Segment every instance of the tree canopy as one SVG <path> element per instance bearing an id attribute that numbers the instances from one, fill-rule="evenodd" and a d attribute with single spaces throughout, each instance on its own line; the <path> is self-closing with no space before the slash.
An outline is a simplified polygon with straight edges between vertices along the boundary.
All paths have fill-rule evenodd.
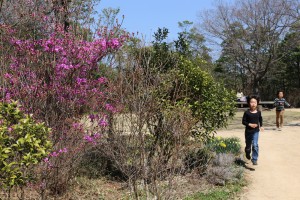
<path id="1" fill-rule="evenodd" d="M 282 52 L 278 48 L 283 38 L 288 34 L 290 29 L 296 24 L 299 19 L 299 1 L 293 0 L 289 1 L 281 0 L 243 0 L 236 1 L 232 4 L 219 3 L 216 7 L 213 12 L 209 11 L 203 13 L 202 18 L 203 24 L 202 28 L 208 33 L 220 41 L 222 50 L 220 58 L 218 60 L 219 66 L 228 66 L 227 71 L 234 71 L 242 75 L 246 84 L 243 89 L 248 93 L 258 93 L 266 74 L 271 70 L 275 68 L 277 62 L 286 55 Z"/>

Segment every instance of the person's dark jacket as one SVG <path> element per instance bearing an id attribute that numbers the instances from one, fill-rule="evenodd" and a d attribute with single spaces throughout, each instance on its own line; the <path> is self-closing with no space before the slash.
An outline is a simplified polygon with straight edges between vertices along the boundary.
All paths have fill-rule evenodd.
<path id="1" fill-rule="evenodd" d="M 245 110 L 242 120 L 242 124 L 245 125 L 245 131 L 246 133 L 250 133 L 259 132 L 259 128 L 262 127 L 263 123 L 262 114 L 261 116 L 261 111 L 257 111 L 256 113 L 251 113 L 249 109 L 246 112 Z M 250 127 L 249 124 L 249 123 L 253 124 L 257 124 L 260 125 L 255 128 Z"/>

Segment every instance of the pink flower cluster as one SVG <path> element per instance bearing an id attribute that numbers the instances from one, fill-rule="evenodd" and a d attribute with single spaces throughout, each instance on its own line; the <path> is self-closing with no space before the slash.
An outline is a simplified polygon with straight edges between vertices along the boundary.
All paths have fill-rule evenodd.
<path id="1" fill-rule="evenodd" d="M 95 144 L 96 140 L 100 138 L 100 134 L 84 135 L 85 133 L 82 127 L 79 123 L 74 123 L 86 113 L 99 113 L 96 115 L 90 116 L 91 120 L 96 121 L 100 129 L 104 130 L 108 125 L 106 114 L 117 111 L 114 99 L 110 95 L 111 91 L 107 78 L 101 76 L 101 72 L 99 65 L 105 56 L 112 53 L 120 48 L 127 39 L 127 35 L 113 36 L 117 34 L 108 33 L 104 29 L 104 33 L 98 32 L 97 38 L 86 40 L 75 34 L 71 31 L 65 33 L 62 27 L 48 35 L 45 31 L 45 36 L 38 39 L 21 39 L 14 35 L 17 32 L 5 26 L 0 25 L 0 29 L 4 33 L 0 45 L 0 49 L 6 48 L 1 44 L 10 44 L 10 53 L 5 56 L 5 60 L 6 66 L 2 68 L 4 77 L 4 83 L 1 87 L 1 98 L 7 101 L 12 99 L 17 100 L 23 105 L 26 112 L 33 113 L 34 117 L 50 126 L 53 130 L 51 136 L 53 139 L 54 146 L 59 147 L 65 146 L 56 143 L 66 144 L 66 135 L 72 134 L 72 129 L 76 129 L 76 134 L 80 132 L 82 142 L 78 142 L 78 146 L 73 148 L 82 148 L 80 145 L 85 142 Z M 64 148 L 53 152 L 44 160 L 47 164 L 50 158 L 56 158 L 65 153 L 75 152 L 68 148 Z M 68 119 L 74 120 L 67 123 Z M 71 122 L 71 126 L 66 124 Z"/>
<path id="2" fill-rule="evenodd" d="M 86 135 L 84 136 L 84 140 L 95 145 L 97 144 L 97 140 L 102 136 L 98 133 L 94 133 L 93 135 Z"/>
<path id="3" fill-rule="evenodd" d="M 3 88 L 6 92 L 6 99 L 21 99 L 25 104 L 30 101 L 30 98 L 39 99 L 44 99 L 49 98 L 49 94 L 57 101 L 58 105 L 65 108 L 71 106 L 74 111 L 74 106 L 78 108 L 90 103 L 89 100 L 94 98 L 95 102 L 106 102 L 107 97 L 103 94 L 108 94 L 106 84 L 108 82 L 105 77 L 95 78 L 94 74 L 99 72 L 99 62 L 109 53 L 120 48 L 126 38 L 124 35 L 119 38 L 100 38 L 90 41 L 80 39 L 71 33 L 61 32 L 59 28 L 58 31 L 49 35 L 49 37 L 37 40 L 21 40 L 12 36 L 8 40 L 14 49 L 15 53 L 9 56 L 10 69 L 3 75 L 8 84 Z M 101 105 L 93 104 L 91 108 L 92 110 L 97 107 L 102 107 L 110 112 L 115 112 L 114 108 L 105 104 Z"/>

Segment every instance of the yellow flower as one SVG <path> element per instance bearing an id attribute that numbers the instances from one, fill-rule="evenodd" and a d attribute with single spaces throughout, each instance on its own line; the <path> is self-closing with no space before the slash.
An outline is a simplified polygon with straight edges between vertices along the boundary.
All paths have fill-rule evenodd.
<path id="1" fill-rule="evenodd" d="M 219 145 L 224 148 L 226 148 L 226 144 L 224 142 L 220 142 Z"/>

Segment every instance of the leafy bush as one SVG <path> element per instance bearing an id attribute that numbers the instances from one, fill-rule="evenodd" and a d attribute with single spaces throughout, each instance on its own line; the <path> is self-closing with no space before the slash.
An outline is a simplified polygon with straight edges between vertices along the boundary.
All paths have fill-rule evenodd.
<path id="1" fill-rule="evenodd" d="M 213 156 L 213 152 L 212 152 L 207 148 L 203 147 L 205 148 L 201 148 L 190 151 L 184 159 L 185 168 L 188 170 L 197 169 L 197 170 L 200 174 L 204 173 L 208 166 L 210 161 L 211 160 Z"/>
<path id="2" fill-rule="evenodd" d="M 240 153 L 241 149 L 240 141 L 239 138 L 235 137 L 228 138 L 214 137 L 216 138 L 209 139 L 206 145 L 209 149 L 216 152 L 217 153 L 231 153 L 235 155 L 237 155 Z"/>
<path id="3" fill-rule="evenodd" d="M 189 103 L 189 107 L 192 109 L 193 115 L 199 119 L 199 123 L 198 124 L 200 128 L 195 132 L 197 137 L 203 133 L 208 134 L 214 132 L 219 128 L 226 127 L 228 123 L 228 119 L 232 118 L 236 110 L 235 105 L 235 96 L 232 91 L 227 90 L 222 84 L 217 81 L 208 73 L 202 70 L 199 66 L 181 56 L 179 67 L 180 79 L 184 84 L 186 86 L 186 90 L 183 90 Z"/>
<path id="4" fill-rule="evenodd" d="M 20 110 L 20 106 L 15 102 L 10 103 L 0 103 L 0 169 L 1 173 L 0 178 L 0 188 L 11 188 L 16 185 L 25 185 L 27 181 L 31 179 L 32 175 L 30 172 L 30 166 L 38 163 L 47 156 L 51 147 L 51 143 L 48 139 L 48 135 L 51 130 L 42 123 L 38 123 L 33 120 L 32 116 L 26 114 Z"/>
<path id="5" fill-rule="evenodd" d="M 200 173 L 204 172 L 207 168 L 212 158 L 214 158 L 213 162 L 221 162 L 216 164 L 216 165 L 221 166 L 227 166 L 231 165 L 234 161 L 234 157 L 232 157 L 232 159 L 227 160 L 221 159 L 226 157 L 222 156 L 220 158 L 220 155 L 224 153 L 229 154 L 238 155 L 240 152 L 241 147 L 239 138 L 235 137 L 231 138 L 226 138 L 216 137 L 214 138 L 208 139 L 204 146 L 204 147 L 194 149 L 189 151 L 184 159 L 184 162 L 186 169 L 196 169 L 200 170 Z M 227 156 L 228 159 L 231 156 Z"/>

